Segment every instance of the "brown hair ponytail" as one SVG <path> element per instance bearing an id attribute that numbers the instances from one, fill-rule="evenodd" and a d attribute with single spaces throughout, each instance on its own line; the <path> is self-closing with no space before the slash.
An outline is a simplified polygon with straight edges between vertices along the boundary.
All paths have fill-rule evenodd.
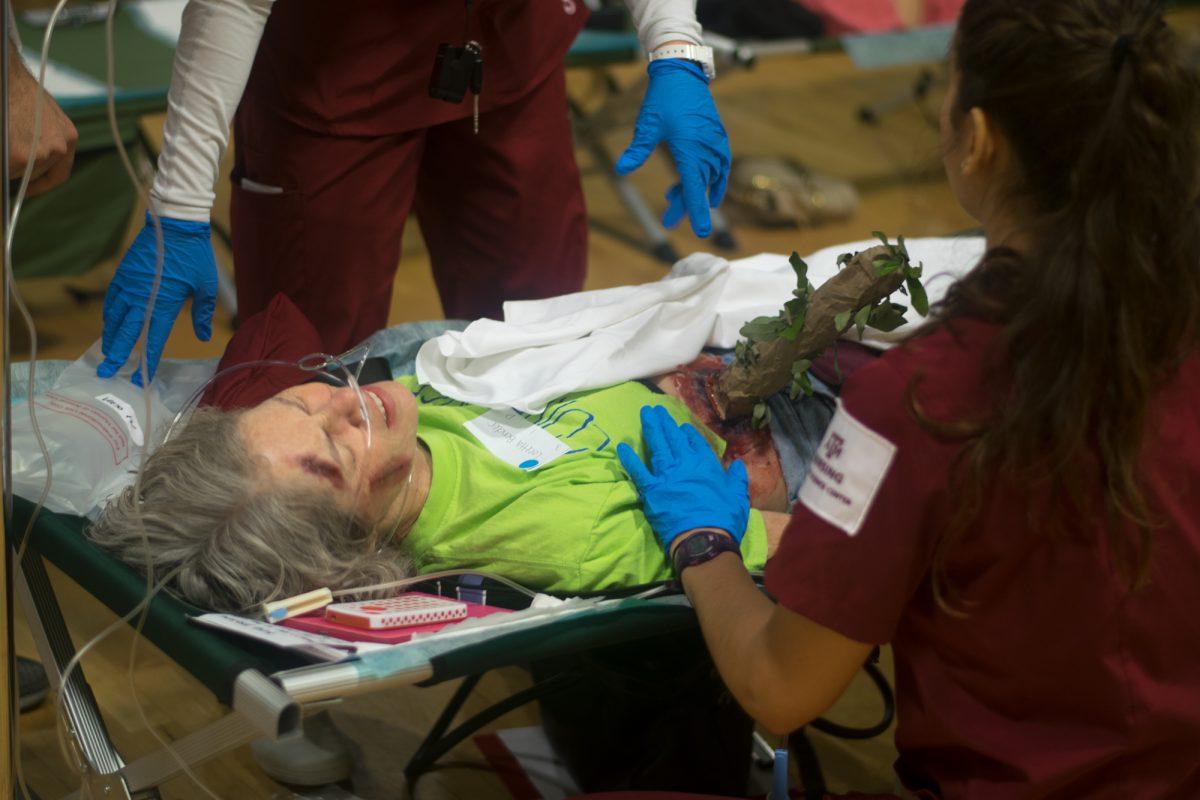
<path id="1" fill-rule="evenodd" d="M 1034 248 L 1020 256 L 1011 251 L 990 252 L 977 270 L 954 286 L 925 332 L 967 315 L 1001 323 L 990 373 L 997 404 L 982 423 L 935 421 L 922 416 L 916 384 L 909 396 L 913 410 L 932 430 L 966 439 L 960 463 L 964 503 L 935 555 L 933 587 L 945 607 L 945 552 L 980 513 L 985 487 L 998 477 L 1035 484 L 1053 499 L 1047 518 L 1051 532 L 1068 529 L 1072 517 L 1092 514 L 1096 486 L 1103 486 L 1104 514 L 1082 527 L 1107 529 L 1116 557 L 1133 585 L 1146 579 L 1154 515 L 1136 474 L 1148 405 L 1155 392 L 1197 345 L 1200 328 L 1200 217 L 1198 213 L 1197 86 L 1161 13 L 1161 3 L 1145 0 L 968 0 L 962 12 L 954 52 L 960 83 L 953 116 L 959 119 L 974 107 L 986 111 L 1015 150 L 1020 170 L 1012 196 L 1035 222 Z M 1117 534 L 1130 523 L 1141 533 L 1133 539 Z"/>

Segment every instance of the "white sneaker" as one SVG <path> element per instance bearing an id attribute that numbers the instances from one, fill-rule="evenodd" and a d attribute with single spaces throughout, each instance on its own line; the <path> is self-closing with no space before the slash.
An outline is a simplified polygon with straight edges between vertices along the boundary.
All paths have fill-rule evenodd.
<path id="1" fill-rule="evenodd" d="M 251 751 L 256 761 L 268 776 L 280 783 L 304 787 L 324 786 L 345 780 L 351 775 L 352 763 L 348 747 L 326 713 L 320 713 L 304 720 L 304 731 L 274 741 L 262 739 L 250 743 Z"/>

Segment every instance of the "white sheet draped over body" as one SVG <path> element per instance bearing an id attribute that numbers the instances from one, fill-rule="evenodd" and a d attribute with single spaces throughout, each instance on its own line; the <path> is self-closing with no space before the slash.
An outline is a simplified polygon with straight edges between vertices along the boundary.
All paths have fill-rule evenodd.
<path id="1" fill-rule="evenodd" d="M 490 408 L 512 408 L 529 413 L 541 412 L 549 401 L 575 391 L 598 388 L 666 372 L 697 357 L 705 347 L 732 348 L 739 339 L 739 329 L 753 317 L 776 314 L 795 287 L 795 275 L 785 255 L 763 254 L 731 262 L 700 252 L 678 262 L 664 279 L 653 283 L 577 293 L 544 300 L 504 303 L 504 321 L 478 320 L 461 332 L 447 332 L 425 343 L 416 359 L 417 378 L 448 397 Z M 974 268 L 986 251 L 983 238 L 921 238 L 905 242 L 913 261 L 925 264 L 924 280 L 931 303 L 941 299 L 952 282 Z M 870 248 L 877 239 L 826 248 L 807 257 L 809 280 L 818 287 L 837 272 L 837 255 Z M 908 312 L 909 323 L 890 333 L 868 330 L 863 342 L 883 350 L 913 331 L 915 313 Z"/>

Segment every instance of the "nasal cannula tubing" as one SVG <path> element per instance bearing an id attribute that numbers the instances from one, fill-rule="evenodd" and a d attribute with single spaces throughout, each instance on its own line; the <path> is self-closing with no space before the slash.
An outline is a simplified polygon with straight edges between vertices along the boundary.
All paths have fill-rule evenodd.
<path id="1" fill-rule="evenodd" d="M 12 245 L 16 227 L 32 175 L 41 138 L 44 104 L 44 86 L 49 47 L 56 22 L 67 0 L 59 0 L 50 16 L 43 39 L 34 106 L 34 122 L 25 169 L 14 200 L 4 242 L 4 282 L 21 315 L 30 339 L 30 354 L 27 379 L 27 395 L 31 394 L 35 385 L 38 341 L 35 324 L 15 282 L 12 261 Z M 32 430 L 43 458 L 46 474 L 42 489 L 26 527 L 22 533 L 15 549 L 15 568 L 20 569 L 30 533 L 48 497 L 52 482 L 52 463 L 36 416 L 35 401 L 28 395 L 26 401 Z M 20 714 L 13 714 L 11 721 L 12 736 L 11 747 L 18 787 L 26 798 L 31 796 L 24 774 L 20 745 L 21 737 Z M 19 691 L 15 672 L 11 678 L 10 691 Z M 3 41 L 0 46 L 9 47 L 10 41 Z M 7 6 L 2 12 L 8 14 Z"/>

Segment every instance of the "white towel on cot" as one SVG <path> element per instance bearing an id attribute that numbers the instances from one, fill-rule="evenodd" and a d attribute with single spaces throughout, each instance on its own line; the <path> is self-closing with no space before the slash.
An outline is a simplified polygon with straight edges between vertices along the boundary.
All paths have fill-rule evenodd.
<path id="1" fill-rule="evenodd" d="M 549 401 L 575 391 L 601 387 L 663 373 L 698 356 L 704 347 L 730 348 L 738 341 L 740 328 L 753 317 L 776 314 L 795 287 L 795 275 L 785 255 L 763 254 L 731 262 L 710 254 L 698 253 L 679 261 L 663 280 L 647 284 L 576 293 L 543 300 L 504 303 L 504 321 L 478 320 L 460 332 L 447 332 L 427 342 L 417 354 L 417 378 L 448 397 L 490 408 L 511 408 L 538 414 Z M 976 266 L 984 252 L 984 241 L 978 238 L 908 240 L 907 247 L 913 260 L 925 264 L 925 282 L 931 303 L 941 298 L 952 281 Z M 836 274 L 838 254 L 866 249 L 876 242 L 869 240 L 824 249 L 806 258 L 809 280 L 817 287 Z M 916 324 L 911 322 L 889 334 L 868 330 L 865 343 L 883 350 L 900 340 Z"/>

